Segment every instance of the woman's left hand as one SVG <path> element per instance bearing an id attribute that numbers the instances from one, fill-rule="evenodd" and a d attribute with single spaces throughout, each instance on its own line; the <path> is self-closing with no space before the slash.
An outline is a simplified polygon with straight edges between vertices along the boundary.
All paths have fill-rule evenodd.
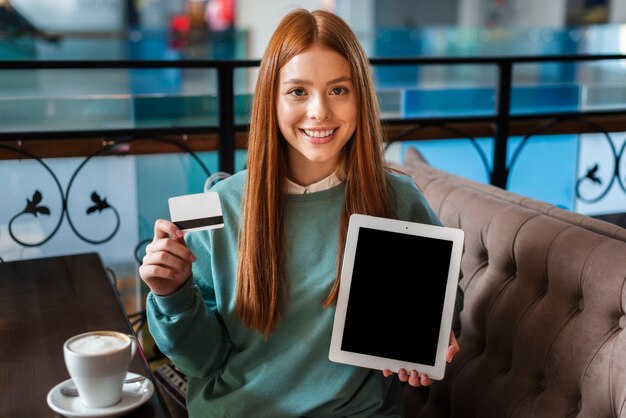
<path id="1" fill-rule="evenodd" d="M 398 371 L 398 377 L 401 382 L 408 382 L 409 385 L 414 387 L 425 386 L 429 386 L 434 382 L 427 375 L 422 373 L 421 375 L 415 370 L 411 370 L 409 374 L 406 369 L 402 368 Z M 449 364 L 455 355 L 459 352 L 460 348 L 457 340 L 453 332 L 451 332 L 450 340 L 450 344 L 446 352 L 446 360 Z M 386 377 L 390 377 L 393 373 L 391 370 L 385 369 L 382 374 Z"/>

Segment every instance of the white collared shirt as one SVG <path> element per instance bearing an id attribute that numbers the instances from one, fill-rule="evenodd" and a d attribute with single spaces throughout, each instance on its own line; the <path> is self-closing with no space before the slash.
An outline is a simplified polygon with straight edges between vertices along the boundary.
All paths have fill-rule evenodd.
<path id="1" fill-rule="evenodd" d="M 342 183 L 342 182 L 337 176 L 335 171 L 332 174 L 325 178 L 317 182 L 305 187 L 299 185 L 287 178 L 286 186 L 286 190 L 287 194 L 304 194 L 313 193 L 329 189 L 333 187 Z"/>

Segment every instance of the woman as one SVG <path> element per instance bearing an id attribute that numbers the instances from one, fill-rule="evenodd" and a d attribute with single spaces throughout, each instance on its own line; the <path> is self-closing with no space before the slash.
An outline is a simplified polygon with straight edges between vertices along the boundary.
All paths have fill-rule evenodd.
<path id="1" fill-rule="evenodd" d="M 248 150 L 248 169 L 218 183 L 213 189 L 220 194 L 225 228 L 185 235 L 165 219 L 156 221 L 154 241 L 148 246 L 140 274 L 151 289 L 147 302 L 149 329 L 160 349 L 189 377 L 187 399 L 190 416 L 248 417 L 343 416 L 403 416 L 398 382 L 384 377 L 393 374 L 329 362 L 328 351 L 339 282 L 338 274 L 350 214 L 359 213 L 429 223 L 440 223 L 410 178 L 386 171 L 382 151 L 382 132 L 368 59 L 351 29 L 331 12 L 297 10 L 288 14 L 279 24 L 262 59 L 253 104 Z M 429 377 L 400 369 L 398 379 L 413 386 L 430 385 Z M 447 356 L 449 361 L 459 348 L 453 334 Z"/>

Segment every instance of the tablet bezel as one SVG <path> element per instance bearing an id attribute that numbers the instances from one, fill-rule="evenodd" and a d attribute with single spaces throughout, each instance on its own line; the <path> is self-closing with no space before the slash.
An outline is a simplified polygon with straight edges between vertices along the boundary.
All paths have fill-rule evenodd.
<path id="1" fill-rule="evenodd" d="M 401 367 L 409 371 L 414 369 L 421 373 L 427 374 L 431 379 L 438 380 L 443 379 L 446 364 L 445 355 L 449 342 L 460 269 L 464 238 L 464 232 L 460 229 L 357 214 L 353 214 L 350 218 L 342 264 L 340 286 L 333 326 L 329 355 L 331 361 L 380 370 L 388 369 L 397 372 Z M 452 247 L 446 286 L 435 361 L 435 366 L 353 352 L 345 351 L 341 348 L 343 336 L 359 232 L 361 227 L 379 230 L 445 240 L 452 242 Z M 389 344 L 412 344 L 416 339 L 397 338 L 390 335 Z M 407 333 L 414 332 L 419 336 L 419 324 L 415 330 L 407 330 Z M 398 300 L 405 299 L 407 295 L 398 295 Z M 381 281 L 381 286 L 385 283 Z"/>

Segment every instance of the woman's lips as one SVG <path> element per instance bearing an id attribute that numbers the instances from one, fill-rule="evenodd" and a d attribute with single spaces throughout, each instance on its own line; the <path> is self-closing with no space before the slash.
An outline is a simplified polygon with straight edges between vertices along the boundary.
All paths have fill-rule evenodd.
<path id="1" fill-rule="evenodd" d="M 299 129 L 304 135 L 308 141 L 314 144 L 325 144 L 333 140 L 336 134 L 337 128 L 333 128 L 329 129 L 317 129 L 313 130 L 307 129 Z"/>

